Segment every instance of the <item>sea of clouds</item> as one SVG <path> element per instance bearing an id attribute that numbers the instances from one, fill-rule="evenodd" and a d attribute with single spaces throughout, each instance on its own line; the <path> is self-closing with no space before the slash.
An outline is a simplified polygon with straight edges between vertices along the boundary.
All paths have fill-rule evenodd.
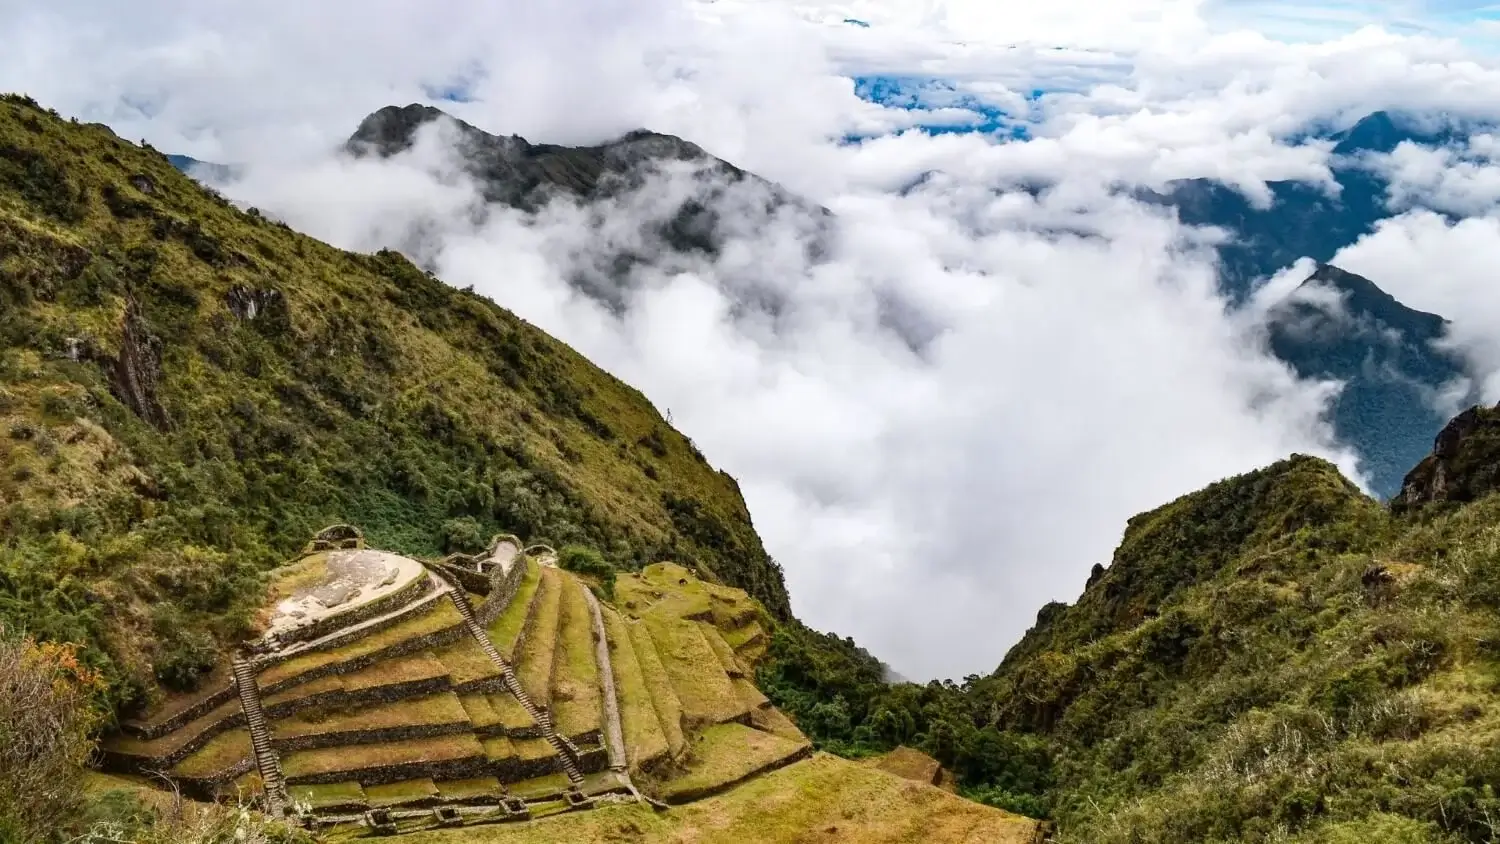
<path id="1" fill-rule="evenodd" d="M 1267 179 L 1328 183 L 1331 142 L 1306 139 L 1382 108 L 1494 121 L 1500 117 L 1500 65 L 1472 46 L 1431 33 L 1318 25 L 1314 41 L 1276 41 L 1244 5 L 1157 0 L 994 2 L 682 3 L 677 0 L 336 0 L 231 4 L 62 0 L 0 7 L 0 85 L 164 150 L 244 167 L 227 194 L 349 249 L 405 248 L 457 287 L 472 285 L 644 391 L 712 460 L 738 478 L 767 549 L 784 565 L 795 612 L 813 626 L 852 636 L 911 679 L 990 672 L 1047 601 L 1076 598 L 1093 563 L 1107 563 L 1129 517 L 1221 478 L 1300 452 L 1327 456 L 1358 481 L 1357 460 L 1333 439 L 1322 413 L 1338 385 L 1302 382 L 1266 352 L 1260 318 L 1273 295 L 1232 311 L 1217 294 L 1212 233 L 1183 228 L 1167 212 L 1128 199 L 1128 190 L 1188 177 L 1216 177 L 1262 199 Z M 679 135 L 828 208 L 837 216 L 830 251 L 809 260 L 807 227 L 788 214 L 736 227 L 720 257 L 639 267 L 615 309 L 568 283 L 606 245 L 627 244 L 703 186 L 679 167 L 603 210 L 558 204 L 535 216 L 484 207 L 436 127 L 410 152 L 388 162 L 350 161 L 336 150 L 369 111 L 414 101 L 430 102 L 487 131 L 558 144 L 599 143 L 639 126 Z M 1454 149 L 1402 148 L 1374 163 L 1392 177 L 1392 218 L 1335 262 L 1369 277 L 1411 306 L 1444 314 L 1490 400 L 1500 399 L 1500 141 L 1483 134 Z M 1006 113 L 1029 140 L 911 129 L 970 119 L 950 101 L 927 114 L 858 98 L 853 77 L 876 74 L 932 78 Z M 1289 291 L 1312 269 L 1304 263 L 1271 280 L 1268 292 Z"/>

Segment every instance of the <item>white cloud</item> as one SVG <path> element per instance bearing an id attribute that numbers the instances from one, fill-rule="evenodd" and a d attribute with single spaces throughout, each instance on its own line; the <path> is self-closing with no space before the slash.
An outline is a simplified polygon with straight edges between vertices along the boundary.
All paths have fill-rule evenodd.
<path id="1" fill-rule="evenodd" d="M 1451 221 L 1431 211 L 1417 210 L 1383 222 L 1375 232 L 1340 252 L 1334 260 L 1341 267 L 1379 280 L 1385 289 L 1410 307 L 1446 316 L 1451 322 L 1450 335 L 1453 347 L 1468 357 L 1473 371 L 1478 375 L 1482 401 L 1489 403 L 1500 401 L 1500 287 L 1495 284 L 1495 267 L 1500 264 L 1500 214 Z"/>
<path id="2" fill-rule="evenodd" d="M 234 194 L 341 246 L 426 248 L 449 283 L 475 286 L 638 386 L 742 486 L 769 550 L 785 565 L 796 612 L 815 626 L 851 635 L 915 679 L 990 671 L 1047 600 L 1075 598 L 1092 564 L 1107 561 L 1128 517 L 1222 477 L 1304 450 L 1342 458 L 1318 416 L 1335 385 L 1300 383 L 1257 346 L 1254 309 L 1230 315 L 1215 294 L 1204 237 L 1105 188 L 1213 175 L 1256 195 L 1264 179 L 1326 179 L 1328 144 L 1299 144 L 1297 134 L 1316 121 L 1347 122 L 1376 107 L 1433 107 L 1476 116 L 1499 114 L 1500 73 L 1447 42 L 1364 30 L 1331 42 L 1290 46 L 1250 32 L 1217 33 L 1194 2 L 1015 4 L 948 3 L 696 6 L 604 0 L 558 3 L 264 3 L 248 10 L 170 0 L 133 4 L 128 15 L 96 0 L 60 0 L 46 7 L 0 10 L 0 27 L 24 47 L 0 56 L 0 84 L 171 150 L 250 166 Z M 595 141 L 639 125 L 684 136 L 837 212 L 839 241 L 828 262 L 806 262 L 803 233 L 789 219 L 761 220 L 739 232 L 720 260 L 638 272 L 622 318 L 564 281 L 602 243 L 623 243 L 696 186 L 685 172 L 669 173 L 604 217 L 559 205 L 531 221 L 508 211 L 475 220 L 473 194 L 430 140 L 406 159 L 386 164 L 338 162 L 328 154 L 367 112 L 465 79 L 472 101 L 444 107 L 486 129 L 558 144 Z M 979 137 L 906 133 L 841 147 L 845 134 L 910 126 L 911 115 L 858 101 L 846 73 L 938 75 L 1032 120 L 1033 142 L 997 145 Z M 1405 299 L 1396 278 L 1463 236 L 1489 248 L 1484 221 L 1471 233 L 1410 216 L 1351 251 L 1349 259 Z M 774 294 L 783 305 L 773 316 L 739 306 L 746 289 Z M 1033 88 L 1072 91 L 1031 102 Z M 870 29 L 838 24 L 844 16 L 870 19 Z M 1052 184 L 1036 197 L 1015 186 Z M 1289 272 L 1268 290 L 1301 281 Z"/>

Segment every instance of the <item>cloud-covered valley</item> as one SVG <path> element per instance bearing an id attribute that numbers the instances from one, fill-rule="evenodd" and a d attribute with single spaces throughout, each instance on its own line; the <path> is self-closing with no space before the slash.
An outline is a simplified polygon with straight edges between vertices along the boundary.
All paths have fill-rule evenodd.
<path id="1" fill-rule="evenodd" d="M 171 151 L 244 166 L 225 193 L 347 249 L 402 248 L 456 286 L 473 286 L 641 389 L 714 463 L 738 478 L 768 549 L 785 568 L 795 613 L 814 627 L 852 636 L 909 678 L 954 677 L 990 671 L 1048 600 L 1073 600 L 1095 563 L 1106 563 L 1129 517 L 1218 479 L 1299 452 L 1325 455 L 1358 479 L 1360 468 L 1323 416 L 1338 385 L 1300 380 L 1265 347 L 1263 309 L 1230 307 L 1215 282 L 1217 232 L 1183 227 L 1169 210 L 1130 197 L 1180 178 L 1217 178 L 1264 202 L 1270 179 L 1331 185 L 1329 134 L 1382 107 L 1479 121 L 1500 119 L 1500 67 L 1454 42 L 1366 29 L 1323 43 L 1287 44 L 1246 29 L 1224 30 L 1193 3 L 1126 3 L 1074 34 L 1044 16 L 1017 23 L 1018 37 L 970 3 L 806 7 L 653 2 L 261 4 L 254 14 L 159 0 L 121 12 L 106 4 L 63 0 L 44 9 L 0 9 L 0 30 L 22 33 L 22 49 L 0 54 L 0 85 Z M 1403 148 L 1372 163 L 1393 179 L 1393 218 L 1338 259 L 1415 307 L 1446 314 L 1489 399 L 1500 398 L 1500 292 L 1487 277 L 1500 251 L 1493 138 L 1455 149 Z M 759 185 L 714 185 L 692 166 L 666 167 L 643 187 L 587 208 L 562 199 L 534 214 L 485 204 L 440 125 L 428 127 L 415 149 L 385 161 L 345 157 L 340 145 L 371 110 L 425 100 L 487 131 L 551 143 L 598 143 L 640 126 L 678 135 L 833 212 L 826 244 L 797 212 L 767 213 Z M 606 295 L 577 282 L 619 249 L 657 250 L 643 232 L 715 186 L 726 240 L 716 255 L 662 255 L 631 268 Z M 940 80 L 965 96 L 922 113 L 857 97 L 855 78 L 873 73 Z M 912 125 L 964 120 L 970 102 L 991 105 L 1015 133 L 928 132 Z"/>

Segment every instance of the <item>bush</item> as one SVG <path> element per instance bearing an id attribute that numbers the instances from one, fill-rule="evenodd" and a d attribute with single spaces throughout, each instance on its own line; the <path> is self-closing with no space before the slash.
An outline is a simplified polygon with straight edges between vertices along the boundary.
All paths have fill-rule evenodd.
<path id="1" fill-rule="evenodd" d="M 477 553 L 484 550 L 486 546 L 484 532 L 477 520 L 472 517 L 465 516 L 444 522 L 442 529 L 442 542 L 445 553 Z"/>
<path id="2" fill-rule="evenodd" d="M 91 733 L 98 723 L 89 704 L 103 690 L 100 676 L 80 665 L 73 645 L 39 644 L 31 639 L 14 639 L 0 628 L 0 840 L 12 844 L 30 844 L 54 839 L 77 814 L 83 801 L 82 770 L 92 751 Z"/>
<path id="3" fill-rule="evenodd" d="M 592 577 L 598 580 L 602 592 L 607 600 L 613 600 L 616 570 L 598 551 L 584 546 L 569 545 L 559 550 L 559 567 L 575 573 Z"/>

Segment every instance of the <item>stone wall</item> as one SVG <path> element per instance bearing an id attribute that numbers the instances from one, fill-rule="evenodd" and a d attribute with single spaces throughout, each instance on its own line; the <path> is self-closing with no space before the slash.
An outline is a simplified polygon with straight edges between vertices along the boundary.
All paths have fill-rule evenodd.
<path id="1" fill-rule="evenodd" d="M 237 692 L 231 683 L 207 695 L 187 708 L 157 723 L 127 722 L 122 725 L 122 730 L 127 734 L 146 740 L 159 738 L 188 724 L 235 697 Z"/>
<path id="2" fill-rule="evenodd" d="M 437 761 L 413 761 L 368 768 L 356 768 L 288 778 L 288 785 L 332 784 L 356 780 L 365 786 L 386 784 L 413 779 L 430 778 L 434 780 L 458 780 L 473 779 L 492 775 L 493 771 L 489 760 L 481 755 L 467 758 Z"/>
<path id="3" fill-rule="evenodd" d="M 469 593 L 481 595 L 489 595 L 492 588 L 492 578 L 472 569 L 466 569 L 456 565 L 445 563 L 436 564 L 442 576 L 460 585 Z"/>
<path id="4" fill-rule="evenodd" d="M 490 573 L 490 586 L 487 600 L 477 609 L 476 616 L 481 626 L 487 628 L 506 608 L 514 598 L 526 574 L 529 564 L 524 555 L 518 555 L 507 573 L 499 567 L 493 568 Z"/>
<path id="5" fill-rule="evenodd" d="M 392 702 L 451 690 L 451 683 L 447 676 L 428 678 L 349 691 L 338 689 L 306 696 L 302 698 L 266 705 L 264 709 L 268 717 L 274 719 L 282 718 L 308 708 L 320 706 L 331 706 L 350 707 Z"/>
<path id="6" fill-rule="evenodd" d="M 287 738 L 273 738 L 272 743 L 276 750 L 283 753 L 337 746 L 385 743 L 470 732 L 471 726 L 468 721 L 434 724 L 411 724 L 385 728 L 311 734 Z"/>
<path id="7" fill-rule="evenodd" d="M 262 695 L 271 695 L 299 684 L 330 675 L 349 673 L 362 669 L 381 661 L 427 649 L 449 644 L 469 635 L 466 625 L 460 622 L 452 626 L 421 636 L 406 639 L 364 656 L 311 669 L 296 676 L 262 686 L 260 690 Z"/>
<path id="8" fill-rule="evenodd" d="M 287 631 L 274 637 L 277 644 L 285 645 L 297 642 L 314 640 L 331 634 L 341 629 L 360 624 L 381 615 L 394 612 L 403 606 L 417 602 L 422 598 L 432 592 L 435 585 L 431 577 L 424 570 L 424 574 L 397 590 L 349 610 L 326 616 L 306 626 Z M 402 617 L 391 620 L 390 624 L 376 625 L 361 631 L 364 635 L 398 622 Z"/>
<path id="9" fill-rule="evenodd" d="M 122 773 L 135 773 L 150 770 L 163 770 L 171 767 L 179 761 L 207 744 L 211 739 L 228 730 L 245 726 L 245 718 L 242 711 L 236 709 L 217 720 L 203 726 L 199 733 L 170 751 L 156 756 L 128 753 L 100 748 L 100 765 L 104 770 Z"/>
<path id="10" fill-rule="evenodd" d="M 559 759 L 556 755 L 523 761 L 518 756 L 492 761 L 489 773 L 495 776 L 503 783 L 515 783 L 556 773 L 562 770 Z"/>

